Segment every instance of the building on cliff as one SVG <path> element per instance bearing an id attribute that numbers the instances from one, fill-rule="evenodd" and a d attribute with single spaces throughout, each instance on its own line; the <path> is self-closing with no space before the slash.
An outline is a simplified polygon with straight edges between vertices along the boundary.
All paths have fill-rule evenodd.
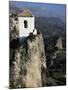
<path id="1" fill-rule="evenodd" d="M 41 32 L 38 32 L 37 34 L 37 30 L 35 28 L 35 18 L 31 13 L 29 10 L 24 10 L 23 13 L 19 14 L 19 15 L 12 18 L 12 30 L 10 29 L 11 30 L 10 33 L 11 37 L 10 35 L 11 39 L 10 44 L 10 68 L 9 85 L 10 83 L 9 87 L 14 89 L 15 88 L 20 88 L 27 87 L 25 88 L 32 87 L 40 87 L 45 85 L 46 87 L 46 73 L 45 73 L 47 68 L 46 63 L 46 59 L 44 47 L 43 37 Z M 19 39 L 22 39 L 23 43 L 20 44 Z M 25 40 L 24 38 L 25 36 Z M 45 81 L 44 79 L 45 77 Z"/>
<path id="2" fill-rule="evenodd" d="M 25 9 L 22 13 L 18 14 L 18 19 L 19 33 L 19 37 L 22 38 L 20 37 L 25 37 L 29 36 L 30 33 L 34 33 L 35 35 L 36 31 L 35 26 L 35 18 L 32 14 L 31 11 L 30 11 L 27 9 Z M 35 31 L 35 32 L 34 32 L 34 31 Z"/>

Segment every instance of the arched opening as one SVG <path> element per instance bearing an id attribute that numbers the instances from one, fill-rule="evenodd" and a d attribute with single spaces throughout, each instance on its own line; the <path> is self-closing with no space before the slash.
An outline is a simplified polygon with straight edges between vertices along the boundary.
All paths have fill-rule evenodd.
<path id="1" fill-rule="evenodd" d="M 24 28 L 27 28 L 28 26 L 28 24 L 26 20 L 24 22 Z"/>

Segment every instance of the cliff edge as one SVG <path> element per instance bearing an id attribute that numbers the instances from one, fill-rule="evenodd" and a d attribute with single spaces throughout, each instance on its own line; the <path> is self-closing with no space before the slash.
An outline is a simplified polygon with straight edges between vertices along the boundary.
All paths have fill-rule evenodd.
<path id="1" fill-rule="evenodd" d="M 24 42 L 19 45 L 19 40 L 15 41 L 17 42 L 17 45 L 15 44 L 13 45 L 13 43 L 12 41 L 10 44 L 11 47 L 12 45 L 14 46 L 15 45 L 16 48 L 10 47 L 10 83 L 10 88 L 15 88 L 30 87 L 40 87 L 43 85 L 41 84 L 46 83 L 46 79 L 45 80 L 45 82 L 44 81 L 43 79 L 44 77 L 46 78 L 46 76 L 46 74 L 42 74 L 45 72 L 42 70 L 46 70 L 47 66 L 46 68 L 46 58 L 44 49 L 44 45 L 43 38 L 41 33 L 36 34 L 38 35 L 33 35 L 32 33 L 23 41 Z"/>

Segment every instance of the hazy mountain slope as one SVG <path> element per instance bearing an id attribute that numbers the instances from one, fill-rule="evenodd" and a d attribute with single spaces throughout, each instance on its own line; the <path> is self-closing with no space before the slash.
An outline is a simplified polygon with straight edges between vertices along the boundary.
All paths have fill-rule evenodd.
<path id="1" fill-rule="evenodd" d="M 9 13 L 13 14 L 17 14 L 21 12 L 22 12 L 22 10 L 14 5 L 9 3 Z"/>
<path id="2" fill-rule="evenodd" d="M 66 27 L 65 29 L 65 24 L 60 18 L 54 17 L 36 17 L 36 27 L 39 31 L 40 29 L 44 35 L 51 35 L 58 34 L 62 36 L 63 32 L 65 35 Z"/>

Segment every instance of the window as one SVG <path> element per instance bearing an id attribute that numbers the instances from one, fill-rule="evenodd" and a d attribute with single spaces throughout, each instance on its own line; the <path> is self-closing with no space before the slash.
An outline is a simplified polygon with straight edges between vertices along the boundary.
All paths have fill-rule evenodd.
<path id="1" fill-rule="evenodd" d="M 25 19 L 24 24 L 24 28 L 27 28 L 28 27 L 27 22 Z"/>

